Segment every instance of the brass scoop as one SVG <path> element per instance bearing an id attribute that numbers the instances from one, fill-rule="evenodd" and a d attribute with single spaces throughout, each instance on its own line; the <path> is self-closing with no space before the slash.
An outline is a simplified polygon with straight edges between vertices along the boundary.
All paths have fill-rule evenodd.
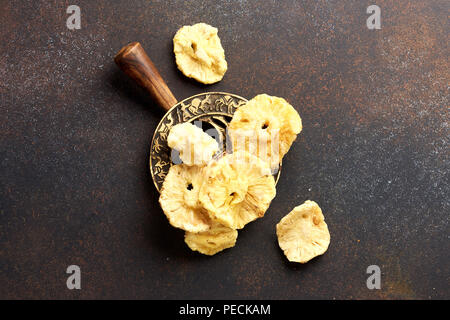
<path id="1" fill-rule="evenodd" d="M 149 163 L 151 175 L 156 188 L 160 192 L 164 179 L 173 163 L 171 159 L 171 150 L 167 144 L 167 137 L 170 130 L 174 125 L 184 122 L 193 122 L 200 121 L 208 124 L 217 131 L 224 153 L 226 146 L 226 128 L 237 108 L 246 103 L 246 99 L 237 95 L 223 92 L 208 92 L 192 96 L 180 102 L 177 101 L 151 60 L 138 42 L 133 42 L 122 48 L 113 59 L 119 68 L 149 93 L 154 100 L 166 113 L 159 123 L 152 138 Z M 279 169 L 275 175 L 275 183 L 279 179 L 281 171 L 281 163 Z"/>

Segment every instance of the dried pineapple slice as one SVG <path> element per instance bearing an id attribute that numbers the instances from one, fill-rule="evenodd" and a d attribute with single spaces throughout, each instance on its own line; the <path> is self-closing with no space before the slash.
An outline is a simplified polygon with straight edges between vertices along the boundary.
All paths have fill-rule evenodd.
<path id="1" fill-rule="evenodd" d="M 219 149 L 219 145 L 217 141 L 206 133 L 200 128 L 190 123 L 186 122 L 187 123 L 181 123 L 173 126 L 169 133 L 167 140 L 169 147 L 180 152 L 180 159 L 187 165 L 203 165 L 209 162 L 213 156 Z"/>
<path id="2" fill-rule="evenodd" d="M 199 197 L 201 204 L 206 208 L 211 219 L 227 227 L 234 229 L 241 229 L 246 224 L 264 215 L 276 193 L 275 186 L 275 182 L 267 163 L 256 157 L 246 152 L 237 152 L 227 155 L 216 161 L 212 161 L 205 169 L 204 176 L 204 182 L 200 190 Z"/>
<path id="3" fill-rule="evenodd" d="M 249 101 L 243 106 L 237 109 L 228 127 L 228 132 L 232 141 L 233 150 L 244 150 L 259 157 L 270 164 L 272 171 L 276 170 L 284 155 L 287 153 L 295 139 L 302 129 L 302 122 L 298 113 L 287 101 L 282 98 L 266 95 L 268 94 L 260 94 Z"/>
<path id="4" fill-rule="evenodd" d="M 327 225 L 324 220 L 324 217 L 320 208 L 316 202 L 308 200 L 303 204 L 296 207 L 277 224 L 276 229 L 279 245 L 290 262 L 294 262 L 305 263 L 317 256 L 325 253 L 330 243 L 330 234 Z"/>
<path id="5" fill-rule="evenodd" d="M 182 164 L 171 166 L 162 186 L 159 202 L 170 224 L 175 227 L 191 232 L 202 232 L 209 229 L 211 222 L 206 212 L 199 203 L 199 191 L 202 184 L 202 173 L 203 167 L 195 166 L 189 166 Z"/>
<path id="6" fill-rule="evenodd" d="M 199 23 L 192 26 L 184 26 L 178 30 L 173 40 L 175 57 L 178 68 L 184 75 L 205 84 L 211 84 L 220 81 L 227 70 L 227 63 L 225 59 L 225 54 L 218 35 L 218 29 L 204 23 Z"/>
<path id="7" fill-rule="evenodd" d="M 197 233 L 187 232 L 185 234 L 185 242 L 191 250 L 199 252 L 206 255 L 213 255 L 225 249 L 229 248 L 234 247 L 237 239 L 238 233 L 236 230 L 223 226 L 219 224 L 213 224 L 209 230 L 204 232 Z"/>

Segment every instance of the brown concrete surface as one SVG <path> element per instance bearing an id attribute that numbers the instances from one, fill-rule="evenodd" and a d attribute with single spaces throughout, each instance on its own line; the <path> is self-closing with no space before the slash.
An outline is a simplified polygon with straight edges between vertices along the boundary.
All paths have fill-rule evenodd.
<path id="1" fill-rule="evenodd" d="M 0 299 L 67 299 L 165 299 L 178 298 L 201 299 L 301 299 L 305 298 L 346 299 L 430 299 L 449 298 L 449 181 L 449 20 L 450 4 L 447 0 L 409 1 L 336 1 L 95 1 L 1 1 L 0 27 Z M 183 241 L 183 232 L 170 227 L 161 210 L 148 168 L 149 147 L 153 131 L 162 115 L 151 100 L 118 70 L 112 59 L 117 51 L 131 41 L 140 41 L 179 100 L 204 91 L 226 91 L 250 98 L 261 92 L 283 97 L 293 104 L 302 117 L 304 129 L 285 158 L 277 195 L 265 217 L 240 231 L 236 247 L 210 258 L 190 251 Z M 177 70 L 172 52 L 172 38 L 179 27 L 203 21 L 218 27 L 230 69 L 220 83 L 207 87 L 187 79 Z M 295 206 L 309 199 L 316 201 L 322 208 L 331 233 L 331 244 L 326 254 L 304 265 L 288 263 L 277 244 L 274 225 Z M 66 268 L 73 263 L 81 267 L 82 290 L 66 289 Z M 366 289 L 366 267 L 376 264 L 382 271 L 381 291 Z M 366 8 L 373 3 L 381 7 L 382 30 L 368 30 Z M 67 30 L 67 5 L 76 3 L 81 9 L 81 30 Z"/>

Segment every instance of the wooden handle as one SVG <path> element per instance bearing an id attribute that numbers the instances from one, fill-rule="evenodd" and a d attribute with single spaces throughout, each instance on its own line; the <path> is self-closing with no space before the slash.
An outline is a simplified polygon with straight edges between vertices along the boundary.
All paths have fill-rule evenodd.
<path id="1" fill-rule="evenodd" d="M 122 48 L 117 54 L 114 59 L 115 62 L 119 67 L 123 71 L 139 85 L 148 91 L 152 97 L 163 109 L 167 111 L 178 102 L 161 76 L 151 60 L 142 47 L 139 42 L 133 42 Z"/>

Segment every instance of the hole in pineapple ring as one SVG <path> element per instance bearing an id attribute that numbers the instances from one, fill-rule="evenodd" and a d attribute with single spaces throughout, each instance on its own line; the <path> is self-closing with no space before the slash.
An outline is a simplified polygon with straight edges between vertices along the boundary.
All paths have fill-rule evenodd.
<path id="1" fill-rule="evenodd" d="M 193 187 L 192 183 L 189 183 L 187 186 L 187 190 L 189 190 L 189 191 L 193 189 Z"/>

